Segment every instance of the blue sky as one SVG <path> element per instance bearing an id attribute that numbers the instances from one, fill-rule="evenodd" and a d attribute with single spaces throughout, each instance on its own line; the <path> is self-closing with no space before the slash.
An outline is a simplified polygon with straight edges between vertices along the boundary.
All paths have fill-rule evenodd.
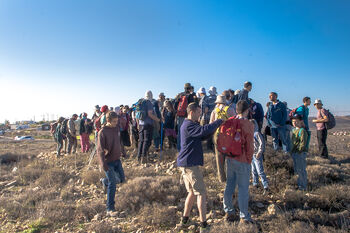
<path id="1" fill-rule="evenodd" d="M 349 94 L 350 86 L 350 2 L 345 0 L 331 1 L 187 1 L 136 0 L 120 1 L 86 1 L 55 0 L 49 1 L 1 0 L 0 5 L 0 78 L 2 90 L 0 94 L 2 108 L 0 122 L 5 119 L 16 120 L 36 118 L 41 119 L 43 114 L 66 116 L 84 111 L 91 114 L 95 104 L 116 106 L 123 103 L 131 104 L 144 95 L 146 90 L 152 90 L 155 96 L 162 91 L 169 97 L 173 97 L 182 90 L 185 82 L 191 82 L 196 90 L 202 87 L 216 86 L 220 92 L 228 88 L 241 89 L 244 81 L 249 80 L 253 82 L 252 98 L 265 105 L 270 91 L 278 91 L 280 99 L 288 102 L 291 109 L 299 105 L 303 97 L 320 98 L 325 102 L 325 106 L 337 114 L 350 114 Z"/>

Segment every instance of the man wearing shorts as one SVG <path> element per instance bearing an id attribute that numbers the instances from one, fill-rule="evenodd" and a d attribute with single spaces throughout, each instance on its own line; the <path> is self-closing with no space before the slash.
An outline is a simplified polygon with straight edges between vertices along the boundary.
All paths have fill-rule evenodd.
<path id="1" fill-rule="evenodd" d="M 202 126 L 200 125 L 199 120 L 201 113 L 201 107 L 196 103 L 190 103 L 187 108 L 187 117 L 184 121 L 180 129 L 181 131 L 181 148 L 177 160 L 177 165 L 182 173 L 182 177 L 184 181 L 188 194 L 185 203 L 183 216 L 180 223 L 177 227 L 184 228 L 189 226 L 189 215 L 196 198 L 197 200 L 197 205 L 199 210 L 200 224 L 200 232 L 208 232 L 208 225 L 206 221 L 206 188 L 204 183 L 203 176 L 200 166 L 203 166 L 204 158 L 203 159 L 202 141 L 209 138 L 223 122 L 221 119 L 213 122 L 213 123 Z"/>

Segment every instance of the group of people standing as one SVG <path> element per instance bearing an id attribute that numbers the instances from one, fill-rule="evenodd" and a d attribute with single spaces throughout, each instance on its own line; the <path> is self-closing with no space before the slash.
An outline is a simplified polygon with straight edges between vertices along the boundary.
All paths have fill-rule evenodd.
<path id="1" fill-rule="evenodd" d="M 79 119 L 75 113 L 70 119 L 66 120 L 62 117 L 58 119 L 54 134 L 58 147 L 57 153 L 59 157 L 64 140 L 68 139 L 68 153 L 76 151 L 77 121 L 79 121 L 82 152 L 87 152 L 89 148 L 89 136 L 95 129 L 95 139 L 99 162 L 107 177 L 101 180 L 107 191 L 107 213 L 112 216 L 116 214 L 114 206 L 115 200 L 116 185 L 125 181 L 124 171 L 120 160 L 121 156 L 127 157 L 124 147 L 134 146 L 134 151 L 139 163 L 149 163 L 149 149 L 153 141 L 156 151 L 163 150 L 164 137 L 168 138 L 168 147 L 178 149 L 177 163 L 188 192 L 185 205 L 183 216 L 178 227 L 183 228 L 189 226 L 189 214 L 196 199 L 199 208 L 201 233 L 207 231 L 208 227 L 206 220 L 206 191 L 201 168 L 204 163 L 202 141 L 206 141 L 207 149 L 215 151 L 218 179 L 222 182 L 226 182 L 223 205 L 227 221 L 231 222 L 239 218 L 242 223 L 252 223 L 248 210 L 249 194 L 249 180 L 252 175 L 252 185 L 257 188 L 260 178 L 263 188 L 264 195 L 270 193 L 269 186 L 263 166 L 263 161 L 266 142 L 266 135 L 272 135 L 273 147 L 278 152 L 281 148 L 286 153 L 290 154 L 293 160 L 295 174 L 298 175 L 298 189 L 307 190 L 306 158 L 308 151 L 311 133 L 309 126 L 309 108 L 311 101 L 310 97 L 305 97 L 301 106 L 292 110 L 288 109 L 287 103 L 279 101 L 277 93 L 273 92 L 269 93 L 269 101 L 265 115 L 262 105 L 249 97 L 252 87 L 252 82 L 245 82 L 242 90 L 226 90 L 219 96 L 215 87 L 210 87 L 207 95 L 205 88 L 201 88 L 196 92 L 190 83 L 185 83 L 184 90 L 173 99 L 165 98 L 164 92 L 159 94 L 159 98 L 155 100 L 151 91 L 147 91 L 144 97 L 130 107 L 122 105 L 113 109 L 105 105 L 100 108 L 98 104 L 91 120 L 87 119 L 87 114 L 82 114 Z M 238 121 L 241 128 L 239 136 L 243 143 L 242 152 L 238 157 L 222 153 L 217 142 L 220 126 L 233 117 Z M 324 109 L 321 100 L 317 99 L 314 104 L 318 111 L 317 118 L 312 122 L 316 123 L 320 157 L 328 158 L 328 153 L 326 143 L 327 133 L 328 111 Z M 235 214 L 232 199 L 236 186 L 238 186 L 238 203 L 240 211 L 239 217 Z M 266 118 L 266 125 L 263 131 L 263 123 Z M 67 125 L 67 133 L 62 129 Z"/>

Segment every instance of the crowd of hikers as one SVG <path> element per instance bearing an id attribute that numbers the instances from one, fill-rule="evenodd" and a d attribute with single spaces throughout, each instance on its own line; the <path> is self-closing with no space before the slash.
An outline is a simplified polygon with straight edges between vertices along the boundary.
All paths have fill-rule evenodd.
<path id="1" fill-rule="evenodd" d="M 309 126 L 309 108 L 312 99 L 304 96 L 302 105 L 294 109 L 289 109 L 286 102 L 281 102 L 276 92 L 270 92 L 265 114 L 261 104 L 248 97 L 252 89 L 252 82 L 245 82 L 243 89 L 234 91 L 230 89 L 218 94 L 215 87 L 210 87 L 207 94 L 205 87 L 200 88 L 196 93 L 191 83 L 186 83 L 183 91 L 174 98 L 166 98 L 164 93 L 160 93 L 157 100 L 153 98 L 152 91 L 147 91 L 144 97 L 130 107 L 126 104 L 115 107 L 102 106 L 96 105 L 94 115 L 89 119 L 87 113 L 74 114 L 68 119 L 61 117 L 52 125 L 51 130 L 57 144 L 57 157 L 62 156 L 62 148 L 64 154 L 76 153 L 77 147 L 77 136 L 80 137 L 82 154 L 91 151 L 96 152 L 101 167 L 105 172 L 107 178 L 101 179 L 107 193 L 107 215 L 115 216 L 115 199 L 116 185 L 126 181 L 120 157 L 127 157 L 125 147 L 134 147 L 133 155 L 141 165 L 151 162 L 149 151 L 153 141 L 156 153 L 165 149 L 164 140 L 166 138 L 168 148 L 178 150 L 177 166 L 182 174 L 182 178 L 188 193 L 185 203 L 184 212 L 178 228 L 186 228 L 191 224 L 189 218 L 192 207 L 196 199 L 199 211 L 200 225 L 200 231 L 205 232 L 209 229 L 206 220 L 206 189 L 201 168 L 204 162 L 202 141 L 206 142 L 205 149 L 214 151 L 218 178 L 222 182 L 226 182 L 223 201 L 223 208 L 226 214 L 226 220 L 230 222 L 240 219 L 241 223 L 251 224 L 252 220 L 248 210 L 250 177 L 254 187 L 258 187 L 260 178 L 264 194 L 270 194 L 269 182 L 264 171 L 263 162 L 267 136 L 271 136 L 274 150 L 290 155 L 293 160 L 294 172 L 298 175 L 297 186 L 299 190 L 307 191 L 306 159 L 309 148 L 311 133 Z M 319 157 L 328 158 L 327 142 L 327 131 L 335 126 L 334 116 L 328 110 L 324 109 L 321 99 L 316 99 L 314 105 L 317 110 L 317 117 L 312 121 L 316 124 L 319 149 Z M 238 204 L 240 212 L 238 216 L 233 206 L 233 197 L 236 187 L 238 187 Z M 95 131 L 95 141 L 91 142 L 90 137 Z M 94 150 L 89 144 L 95 144 Z"/>

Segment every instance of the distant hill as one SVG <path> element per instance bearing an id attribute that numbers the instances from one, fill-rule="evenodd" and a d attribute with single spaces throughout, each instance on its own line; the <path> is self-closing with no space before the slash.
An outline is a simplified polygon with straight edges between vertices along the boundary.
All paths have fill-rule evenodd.
<path id="1" fill-rule="evenodd" d="M 335 116 L 336 122 L 336 127 L 333 129 L 331 130 L 337 130 L 350 129 L 350 116 Z M 315 129 L 316 128 L 315 123 L 312 122 L 313 119 L 315 119 L 315 117 L 310 117 L 309 120 L 309 125 L 311 129 Z"/>

